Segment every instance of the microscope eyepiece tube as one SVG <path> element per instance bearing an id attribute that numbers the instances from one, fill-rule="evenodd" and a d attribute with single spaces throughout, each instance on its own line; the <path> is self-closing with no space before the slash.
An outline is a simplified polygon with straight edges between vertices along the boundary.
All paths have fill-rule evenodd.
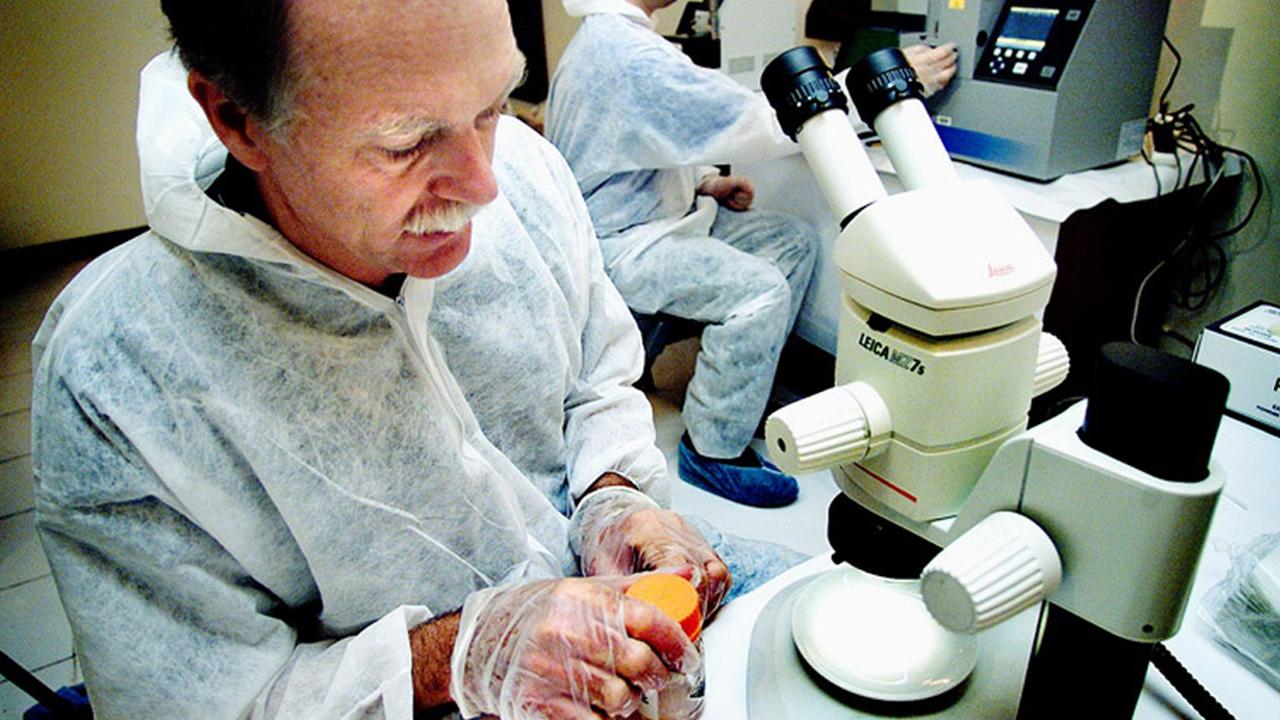
<path id="1" fill-rule="evenodd" d="M 847 97 L 818 53 L 813 47 L 803 46 L 784 52 L 767 65 L 761 77 L 761 87 L 775 111 L 783 131 L 798 142 L 817 181 L 842 227 L 862 208 L 888 195 L 849 121 Z"/>
<path id="2" fill-rule="evenodd" d="M 848 79 L 848 84 L 859 114 L 866 120 L 874 119 L 881 111 L 898 102 L 910 98 L 923 99 L 923 87 L 913 69 L 902 52 L 895 48 L 885 48 L 867 55 L 852 66 Z"/>
<path id="3" fill-rule="evenodd" d="M 848 79 L 848 86 L 859 115 L 871 125 L 879 135 L 892 164 L 907 190 L 919 189 L 930 185 L 955 182 L 957 178 L 954 167 L 923 104 L 923 88 L 915 72 L 901 51 L 895 48 L 887 48 L 869 54 L 852 67 Z"/>

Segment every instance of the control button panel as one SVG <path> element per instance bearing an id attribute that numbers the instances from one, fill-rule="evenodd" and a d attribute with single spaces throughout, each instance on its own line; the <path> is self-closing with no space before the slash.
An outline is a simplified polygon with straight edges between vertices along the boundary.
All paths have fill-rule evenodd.
<path id="1" fill-rule="evenodd" d="M 1017 0 L 1011 1 L 1001 11 L 989 42 L 975 69 L 975 78 L 1051 89 L 1055 88 L 1088 19 L 1094 0 Z"/>

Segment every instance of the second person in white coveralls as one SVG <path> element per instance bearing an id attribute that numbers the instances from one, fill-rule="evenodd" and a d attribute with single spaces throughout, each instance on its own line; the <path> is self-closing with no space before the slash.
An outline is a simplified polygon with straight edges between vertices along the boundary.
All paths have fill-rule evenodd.
<path id="1" fill-rule="evenodd" d="M 568 14 L 585 18 L 554 73 L 548 106 L 547 136 L 566 157 L 584 195 L 601 244 L 607 272 L 634 313 L 676 316 L 706 324 L 682 412 L 687 432 L 679 445 L 679 475 L 686 481 L 738 502 L 763 507 L 789 504 L 797 495 L 796 481 L 759 458 L 748 446 L 765 410 L 780 354 L 800 307 L 814 267 L 818 238 L 805 220 L 780 213 L 750 209 L 754 190 L 746 177 L 720 176 L 713 165 L 752 162 L 799 151 L 782 132 L 766 100 L 716 70 L 700 67 L 656 32 L 652 14 L 675 0 L 563 0 Z M 915 58 L 938 66 L 926 72 L 933 84 L 945 83 L 954 69 L 954 48 L 924 49 L 912 51 Z"/>
<path id="2" fill-rule="evenodd" d="M 753 190 L 746 178 L 720 176 L 713 164 L 746 162 L 793 151 L 765 102 L 719 72 L 697 66 L 654 31 L 651 11 L 670 4 L 670 0 L 565 0 L 569 14 L 586 16 L 554 75 L 548 108 L 547 135 L 566 157 L 581 187 L 601 242 L 607 272 L 634 313 L 659 313 L 706 323 L 682 414 L 688 434 L 681 440 L 679 470 L 682 479 L 736 501 L 759 506 L 784 506 L 797 496 L 796 480 L 761 462 L 748 445 L 764 411 L 781 351 L 808 286 L 817 252 L 817 236 L 804 220 L 775 213 L 749 210 Z"/>

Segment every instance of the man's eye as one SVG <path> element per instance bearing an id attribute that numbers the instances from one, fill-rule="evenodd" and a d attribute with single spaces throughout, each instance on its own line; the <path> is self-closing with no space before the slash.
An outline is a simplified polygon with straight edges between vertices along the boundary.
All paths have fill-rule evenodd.
<path id="1" fill-rule="evenodd" d="M 388 157 L 393 160 L 404 160 L 415 156 L 421 153 L 425 146 L 425 142 L 419 142 L 407 148 L 382 148 L 382 152 Z"/>
<path id="2" fill-rule="evenodd" d="M 495 123 L 501 114 L 501 108 L 494 107 L 487 110 L 477 117 L 477 125 L 489 125 Z"/>

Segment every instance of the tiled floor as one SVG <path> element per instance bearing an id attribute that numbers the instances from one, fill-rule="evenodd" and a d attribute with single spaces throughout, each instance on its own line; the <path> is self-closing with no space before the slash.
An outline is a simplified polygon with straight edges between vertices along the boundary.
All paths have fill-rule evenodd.
<path id="1" fill-rule="evenodd" d="M 54 689 L 80 681 L 69 630 L 48 567 L 34 532 L 30 442 L 31 361 L 29 344 L 50 302 L 84 262 L 72 262 L 42 271 L 6 290 L 4 318 L 0 320 L 0 649 Z M 654 376 L 658 389 L 651 394 L 659 445 L 666 454 L 672 480 L 673 505 L 680 511 L 701 515 L 723 531 L 780 542 L 810 555 L 826 551 L 825 529 L 826 505 L 837 491 L 829 472 L 801 478 L 801 498 L 788 508 L 764 510 L 734 504 L 676 480 L 676 447 L 683 430 L 679 407 L 697 346 L 692 340 L 671 346 L 655 364 Z M 19 719 L 33 701 L 9 682 L 0 682 L 0 720 Z"/>
<path id="2" fill-rule="evenodd" d="M 0 649 L 54 689 L 79 681 L 70 632 L 48 568 L 34 531 L 30 441 L 31 360 L 29 344 L 50 302 L 84 262 L 73 262 L 41 270 L 4 287 L 3 315 L 0 319 Z M 33 701 L 10 683 L 0 681 L 0 720 L 20 719 L 23 711 Z"/>

